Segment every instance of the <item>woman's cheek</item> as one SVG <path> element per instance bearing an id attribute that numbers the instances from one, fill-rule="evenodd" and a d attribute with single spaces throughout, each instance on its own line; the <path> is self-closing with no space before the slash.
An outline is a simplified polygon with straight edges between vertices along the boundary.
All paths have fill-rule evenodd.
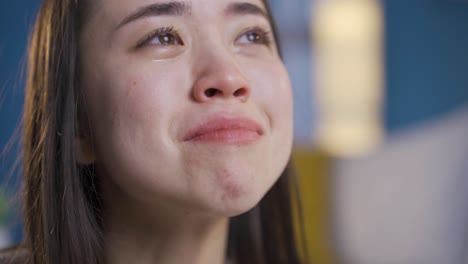
<path id="1" fill-rule="evenodd" d="M 269 65 L 264 65 L 253 68 L 249 71 L 251 74 L 250 78 L 252 81 L 252 92 L 254 99 L 261 107 L 266 109 L 268 112 L 275 113 L 275 116 L 279 115 L 284 117 L 292 119 L 292 90 L 287 71 L 281 62 L 277 62 Z"/>

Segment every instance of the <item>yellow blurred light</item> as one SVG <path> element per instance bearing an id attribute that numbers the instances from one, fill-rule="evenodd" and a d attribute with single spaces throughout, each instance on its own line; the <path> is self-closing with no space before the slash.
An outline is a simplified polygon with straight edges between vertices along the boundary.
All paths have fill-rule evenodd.
<path id="1" fill-rule="evenodd" d="M 313 51 L 315 66 L 315 89 L 314 93 L 317 104 L 317 128 L 318 144 L 328 153 L 334 156 L 354 156 L 368 153 L 382 141 L 383 133 L 381 117 L 381 110 L 383 91 L 382 35 L 383 29 L 381 6 L 377 0 L 316 0 L 313 9 L 311 22 Z"/>

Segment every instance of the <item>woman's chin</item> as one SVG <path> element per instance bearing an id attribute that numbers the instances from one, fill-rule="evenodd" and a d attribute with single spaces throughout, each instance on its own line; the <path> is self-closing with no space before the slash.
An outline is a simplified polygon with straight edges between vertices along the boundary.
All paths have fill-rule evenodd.
<path id="1" fill-rule="evenodd" d="M 212 208 L 214 215 L 224 218 L 227 217 L 234 217 L 242 214 L 247 212 L 256 206 L 260 201 L 263 196 L 257 199 L 233 199 L 229 201 L 225 201 L 224 203 L 221 203 L 213 208 Z"/>
<path id="2" fill-rule="evenodd" d="M 206 197 L 208 203 L 208 207 L 210 207 L 218 214 L 227 217 L 233 217 L 244 213 L 250 210 L 259 203 L 271 186 L 272 184 L 254 180 L 252 181 L 226 181 L 214 191 L 215 195 Z"/>

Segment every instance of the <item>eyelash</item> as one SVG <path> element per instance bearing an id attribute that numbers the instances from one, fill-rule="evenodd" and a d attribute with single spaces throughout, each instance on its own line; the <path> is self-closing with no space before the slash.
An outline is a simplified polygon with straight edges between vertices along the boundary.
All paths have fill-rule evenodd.
<path id="1" fill-rule="evenodd" d="M 179 41 L 183 46 L 184 42 L 180 39 L 178 31 L 174 29 L 171 25 L 167 27 L 161 27 L 154 30 L 149 33 L 141 40 L 137 43 L 136 48 L 140 48 L 148 44 L 150 41 L 159 36 L 169 34 L 175 37 L 177 41 Z M 273 39 L 272 32 L 256 26 L 257 27 L 252 27 L 245 30 L 236 40 L 236 41 L 247 34 L 256 33 L 259 37 L 258 41 L 253 41 L 252 44 L 259 44 L 267 46 L 271 46 Z"/>

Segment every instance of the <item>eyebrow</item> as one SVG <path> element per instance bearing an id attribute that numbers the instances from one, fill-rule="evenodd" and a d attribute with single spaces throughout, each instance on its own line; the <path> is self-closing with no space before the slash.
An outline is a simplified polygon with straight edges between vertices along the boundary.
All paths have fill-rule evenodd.
<path id="1" fill-rule="evenodd" d="M 168 2 L 166 3 L 155 3 L 150 5 L 144 6 L 129 15 L 120 22 L 116 28 L 117 29 L 124 25 L 136 20 L 146 17 L 153 16 L 181 16 L 186 15 L 191 13 L 191 6 L 183 2 Z"/>
<path id="2" fill-rule="evenodd" d="M 171 1 L 173 2 L 160 3 L 156 3 L 141 7 L 134 12 L 133 12 L 122 20 L 115 29 L 116 30 L 121 27 L 129 23 L 134 21 L 145 17 L 156 16 L 182 16 L 191 14 L 191 5 L 184 2 Z M 226 15 L 259 15 L 268 19 L 269 16 L 265 10 L 259 6 L 251 3 L 245 2 L 230 3 L 224 11 Z"/>
<path id="3" fill-rule="evenodd" d="M 229 5 L 228 6 L 225 10 L 226 15 L 259 15 L 268 19 L 269 16 L 265 10 L 259 6 L 252 3 L 244 2 L 237 2 Z"/>

